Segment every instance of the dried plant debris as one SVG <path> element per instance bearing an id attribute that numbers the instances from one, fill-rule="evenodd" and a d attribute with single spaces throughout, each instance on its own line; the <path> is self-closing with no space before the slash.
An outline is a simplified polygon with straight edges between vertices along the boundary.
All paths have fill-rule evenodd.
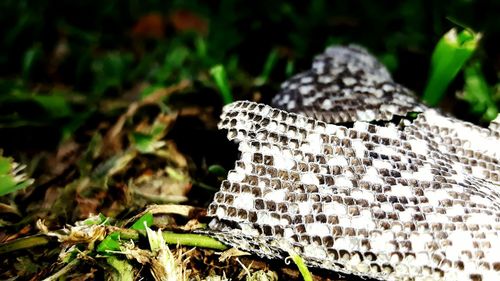
<path id="1" fill-rule="evenodd" d="M 500 141 L 498 135 L 498 117 L 487 129 L 443 115 L 418 103 L 402 88 L 392 82 L 386 71 L 361 49 L 333 47 L 315 60 L 312 71 L 299 75 L 284 83 L 283 90 L 273 103 L 297 114 L 250 102 L 236 102 L 225 106 L 219 127 L 228 131 L 228 138 L 239 143 L 241 157 L 207 210 L 214 219 L 209 225 L 215 236 L 232 246 L 269 258 L 285 259 L 287 255 L 283 245 L 291 247 L 311 266 L 378 279 L 453 280 L 500 280 L 500 191 Z M 390 124 L 382 126 L 361 121 L 391 120 L 394 115 L 404 115 L 412 111 L 420 112 L 413 122 L 408 121 L 400 128 Z M 355 121 L 351 128 L 332 123 Z M 390 82 L 392 91 L 384 92 L 383 86 Z"/>
<path id="2" fill-rule="evenodd" d="M 130 104 L 123 115 L 113 125 L 103 121 L 100 127 L 89 133 L 91 137 L 86 150 L 82 149 L 83 145 L 71 140 L 61 145 L 55 156 L 47 157 L 46 161 L 40 161 L 41 166 L 45 165 L 48 177 L 43 177 L 37 186 L 29 190 L 25 196 L 16 198 L 25 204 L 22 213 L 25 223 L 29 222 L 33 223 L 39 218 L 44 218 L 48 225 L 59 226 L 86 218 L 92 214 L 102 213 L 114 217 L 128 211 L 138 210 L 148 204 L 155 203 L 186 202 L 188 193 L 191 189 L 191 179 L 188 173 L 188 162 L 184 155 L 179 152 L 174 142 L 166 137 L 176 119 L 176 111 L 164 108 L 163 99 L 174 92 L 182 90 L 189 86 L 189 82 L 183 82 L 170 88 L 162 88 L 141 100 Z M 157 108 L 157 114 L 149 114 L 150 108 Z"/>
<path id="3" fill-rule="evenodd" d="M 249 259 L 239 260 L 240 252 L 226 253 L 224 260 L 220 260 L 220 251 L 227 248 L 211 237 L 186 233 L 176 233 L 158 229 L 154 230 L 158 216 L 174 213 L 192 218 L 194 207 L 165 205 L 148 208 L 147 212 L 136 218 L 130 227 L 118 227 L 125 224 L 102 215 L 93 216 L 59 230 L 50 230 L 43 221 L 36 222 L 41 234 L 0 245 L 0 255 L 13 253 L 23 254 L 22 250 L 28 250 L 36 256 L 39 250 L 57 245 L 51 252 L 50 261 L 34 260 L 32 255 L 20 255 L 19 261 L 23 262 L 23 267 L 13 267 L 17 261 L 5 259 L 0 276 L 4 277 L 14 273 L 23 278 L 36 276 L 55 280 L 64 276 L 75 278 L 105 278 L 115 280 L 213 280 L 261 280 L 276 280 L 276 273 L 270 269 L 267 263 Z M 184 210 L 190 209 L 189 215 Z M 210 246 L 216 250 L 209 250 Z"/>
<path id="4" fill-rule="evenodd" d="M 83 278 L 87 276 L 103 276 L 121 271 L 130 273 L 119 278 L 144 276 L 153 278 L 151 273 L 143 274 L 140 255 L 153 259 L 150 255 L 155 251 L 145 247 L 141 237 L 145 231 L 134 226 L 127 228 L 127 219 L 148 205 L 158 203 L 179 203 L 188 200 L 187 193 L 191 191 L 191 178 L 188 172 L 188 159 L 178 151 L 175 143 L 167 136 L 177 117 L 176 111 L 165 107 L 162 100 L 173 92 L 185 89 L 190 83 L 182 82 L 171 88 L 160 89 L 140 101 L 132 103 L 115 124 L 101 123 L 100 127 L 91 132 L 92 137 L 85 151 L 74 139 L 64 143 L 56 153 L 39 162 L 45 169 L 54 168 L 39 184 L 22 193 L 14 192 L 32 183 L 21 171 L 22 167 L 12 162 L 10 158 L 5 158 L 7 166 L 0 166 L 5 168 L 5 179 L 9 180 L 9 195 L 1 197 L 0 210 L 3 214 L 0 232 L 0 256 L 2 261 L 0 279 L 7 279 L 16 276 L 28 279 L 47 277 L 55 279 L 63 276 Z M 158 227 L 182 232 L 206 227 L 197 219 L 206 212 L 190 206 L 168 205 L 168 208 L 150 208 L 158 218 Z M 27 268 L 20 266 L 16 260 L 2 258 L 13 253 L 17 254 Z M 121 252 L 134 253 L 137 258 L 131 261 Z M 157 251 L 156 259 L 161 261 L 166 250 Z M 221 245 L 219 241 L 206 237 Z M 39 218 L 44 220 L 36 223 Z M 93 216 L 100 213 L 105 215 Z"/>

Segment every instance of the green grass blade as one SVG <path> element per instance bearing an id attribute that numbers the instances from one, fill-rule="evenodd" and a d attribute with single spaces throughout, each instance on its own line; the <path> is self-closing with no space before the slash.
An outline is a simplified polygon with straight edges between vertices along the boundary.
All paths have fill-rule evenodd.
<path id="1" fill-rule="evenodd" d="M 197 234 L 185 233 L 187 234 L 168 232 L 170 231 L 163 231 L 163 238 L 167 244 L 175 244 L 175 245 L 179 244 L 185 246 L 190 246 L 197 247 L 214 249 L 219 250 L 226 250 L 228 247 L 219 241 L 211 237 L 203 235 Z"/>
<path id="2" fill-rule="evenodd" d="M 438 104 L 442 99 L 448 86 L 462 68 L 466 62 L 472 55 L 478 45 L 481 35 L 480 33 L 475 33 L 469 30 L 464 30 L 459 33 L 457 33 L 456 29 L 452 29 L 443 36 L 435 47 L 431 60 L 431 67 L 429 79 L 423 95 L 423 101 L 429 105 L 434 106 Z"/>
<path id="3" fill-rule="evenodd" d="M 290 257 L 297 266 L 302 277 L 304 281 L 311 281 L 313 280 L 312 276 L 305 263 L 301 256 L 295 252 L 295 250 L 291 247 L 285 247 L 285 249 L 288 253 Z"/>
<path id="4" fill-rule="evenodd" d="M 51 238 L 46 236 L 38 235 L 33 235 L 35 236 L 30 236 L 17 239 L 7 242 L 1 243 L 0 246 L 0 254 L 4 254 L 15 251 L 28 249 L 39 246 L 44 246 L 48 244 L 51 240 Z"/>
<path id="5" fill-rule="evenodd" d="M 286 77 L 291 77 L 294 73 L 295 65 L 295 61 L 293 59 L 289 59 L 287 62 L 285 69 L 285 73 Z"/>
<path id="6" fill-rule="evenodd" d="M 29 78 L 32 71 L 35 66 L 41 59 L 43 55 L 43 51 L 40 45 L 36 43 L 36 45 L 27 50 L 24 55 L 22 65 L 22 75 L 24 80 L 28 81 Z"/>
<path id="7" fill-rule="evenodd" d="M 264 84 L 268 81 L 271 74 L 278 61 L 279 57 L 278 51 L 275 47 L 269 54 L 264 65 L 263 70 L 261 74 L 256 80 L 256 85 L 259 86 Z"/>
<path id="8" fill-rule="evenodd" d="M 223 100 L 224 104 L 228 104 L 232 102 L 233 102 L 233 97 L 230 89 L 226 71 L 223 65 L 217 65 L 212 68 L 211 67 L 210 73 L 212 76 L 219 90 Z"/>
<path id="9" fill-rule="evenodd" d="M 137 231 L 145 231 L 146 229 L 146 227 L 150 227 L 153 223 L 154 219 L 152 214 L 149 212 L 148 212 L 145 214 L 136 221 L 130 228 Z"/>

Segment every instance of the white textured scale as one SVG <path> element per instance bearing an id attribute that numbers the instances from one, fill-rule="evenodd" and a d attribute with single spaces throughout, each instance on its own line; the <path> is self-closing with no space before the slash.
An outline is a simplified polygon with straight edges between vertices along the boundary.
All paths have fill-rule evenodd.
<path id="1" fill-rule="evenodd" d="M 352 46 L 345 47 L 330 47 L 322 54 L 317 56 L 314 61 L 311 70 L 300 73 L 283 83 L 281 91 L 273 98 L 272 105 L 289 112 L 295 112 L 330 123 L 351 122 L 355 121 L 390 120 L 396 115 L 404 115 L 409 112 L 421 112 L 427 108 L 418 102 L 409 90 L 394 82 L 386 68 L 364 49 L 358 46 Z"/>
<path id="2" fill-rule="evenodd" d="M 225 243 L 270 258 L 286 258 L 284 247 L 293 247 L 309 266 L 379 279 L 398 280 L 500 280 L 500 139 L 500 118 L 495 119 L 487 129 L 443 115 L 418 103 L 404 87 L 394 83 L 386 69 L 364 50 L 358 47 L 331 47 L 316 58 L 310 71 L 300 74 L 283 84 L 283 90 L 272 103 L 285 110 L 245 101 L 232 103 L 224 108 L 219 127 L 228 131 L 228 138 L 239 142 L 242 155 L 208 208 L 208 215 L 214 218 L 210 225 L 210 232 Z M 395 114 L 403 117 L 409 112 L 420 112 L 415 120 L 381 126 L 359 121 L 391 120 Z M 350 129 L 337 122 L 355 122 Z M 347 87 L 350 96 L 342 95 Z"/>

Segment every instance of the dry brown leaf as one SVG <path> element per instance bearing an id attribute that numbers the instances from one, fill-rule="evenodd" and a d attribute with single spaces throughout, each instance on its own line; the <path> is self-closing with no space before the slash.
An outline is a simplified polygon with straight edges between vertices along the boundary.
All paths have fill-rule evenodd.
<path id="1" fill-rule="evenodd" d="M 170 20 L 172 24 L 176 30 L 181 32 L 188 31 L 194 31 L 200 34 L 204 35 L 208 33 L 209 28 L 207 19 L 206 19 L 199 15 L 191 11 L 187 10 L 175 10 L 170 16 Z"/>
<path id="2" fill-rule="evenodd" d="M 151 94 L 144 99 L 139 101 L 132 102 L 129 106 L 126 112 L 121 115 L 116 122 L 107 132 L 103 140 L 102 150 L 105 154 L 109 155 L 113 155 L 122 150 L 123 131 L 126 121 L 134 115 L 141 106 L 153 104 L 160 102 L 164 98 L 176 92 L 184 90 L 191 86 L 191 82 L 187 80 L 183 80 L 177 84 L 169 87 L 157 89 Z"/>
<path id="3" fill-rule="evenodd" d="M 186 173 L 187 171 L 187 167 L 188 163 L 186 158 L 183 154 L 179 152 L 175 143 L 175 142 L 171 141 L 167 141 L 165 149 L 164 148 L 165 153 L 163 156 L 174 163 L 179 169 L 186 169 Z"/>
<path id="4" fill-rule="evenodd" d="M 93 197 L 89 198 L 87 198 L 83 197 L 79 194 L 78 193 L 75 199 L 77 204 L 77 208 L 78 212 L 77 217 L 79 219 L 85 219 L 94 214 L 98 214 L 102 204 L 103 199 L 108 195 L 105 191 L 103 191 L 96 193 Z"/>
<path id="5" fill-rule="evenodd" d="M 162 15 L 158 13 L 150 13 L 139 18 L 134 26 L 131 31 L 131 35 L 134 37 L 143 38 L 163 38 L 165 33 L 165 26 L 164 19 Z"/>
<path id="6" fill-rule="evenodd" d="M 60 187 L 54 186 L 50 187 L 49 187 L 45 193 L 45 196 L 43 202 L 42 200 L 42 204 L 39 209 L 46 210 L 50 210 L 51 208 L 60 196 L 62 192 Z"/>
<path id="7" fill-rule="evenodd" d="M 221 256 L 219 257 L 219 261 L 222 262 L 226 261 L 228 258 L 244 256 L 251 255 L 250 253 L 243 251 L 233 247 L 221 253 Z"/>

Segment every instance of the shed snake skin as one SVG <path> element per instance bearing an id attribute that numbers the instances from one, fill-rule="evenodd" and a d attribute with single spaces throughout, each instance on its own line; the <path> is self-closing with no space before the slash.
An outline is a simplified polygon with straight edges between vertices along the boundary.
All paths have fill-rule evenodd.
<path id="1" fill-rule="evenodd" d="M 282 84 L 282 89 L 274 98 L 271 106 L 245 101 L 234 102 L 224 108 L 219 127 L 227 131 L 229 139 L 238 142 L 241 155 L 209 206 L 208 213 L 213 219 L 209 226 L 211 234 L 225 243 L 263 257 L 284 259 L 289 254 L 283 249 L 292 248 L 302 257 L 308 266 L 383 280 L 500 280 L 500 120 L 498 116 L 486 129 L 457 119 L 424 105 L 407 89 L 393 81 L 387 69 L 363 48 L 356 46 L 333 46 L 314 58 L 311 69 L 296 75 Z"/>

